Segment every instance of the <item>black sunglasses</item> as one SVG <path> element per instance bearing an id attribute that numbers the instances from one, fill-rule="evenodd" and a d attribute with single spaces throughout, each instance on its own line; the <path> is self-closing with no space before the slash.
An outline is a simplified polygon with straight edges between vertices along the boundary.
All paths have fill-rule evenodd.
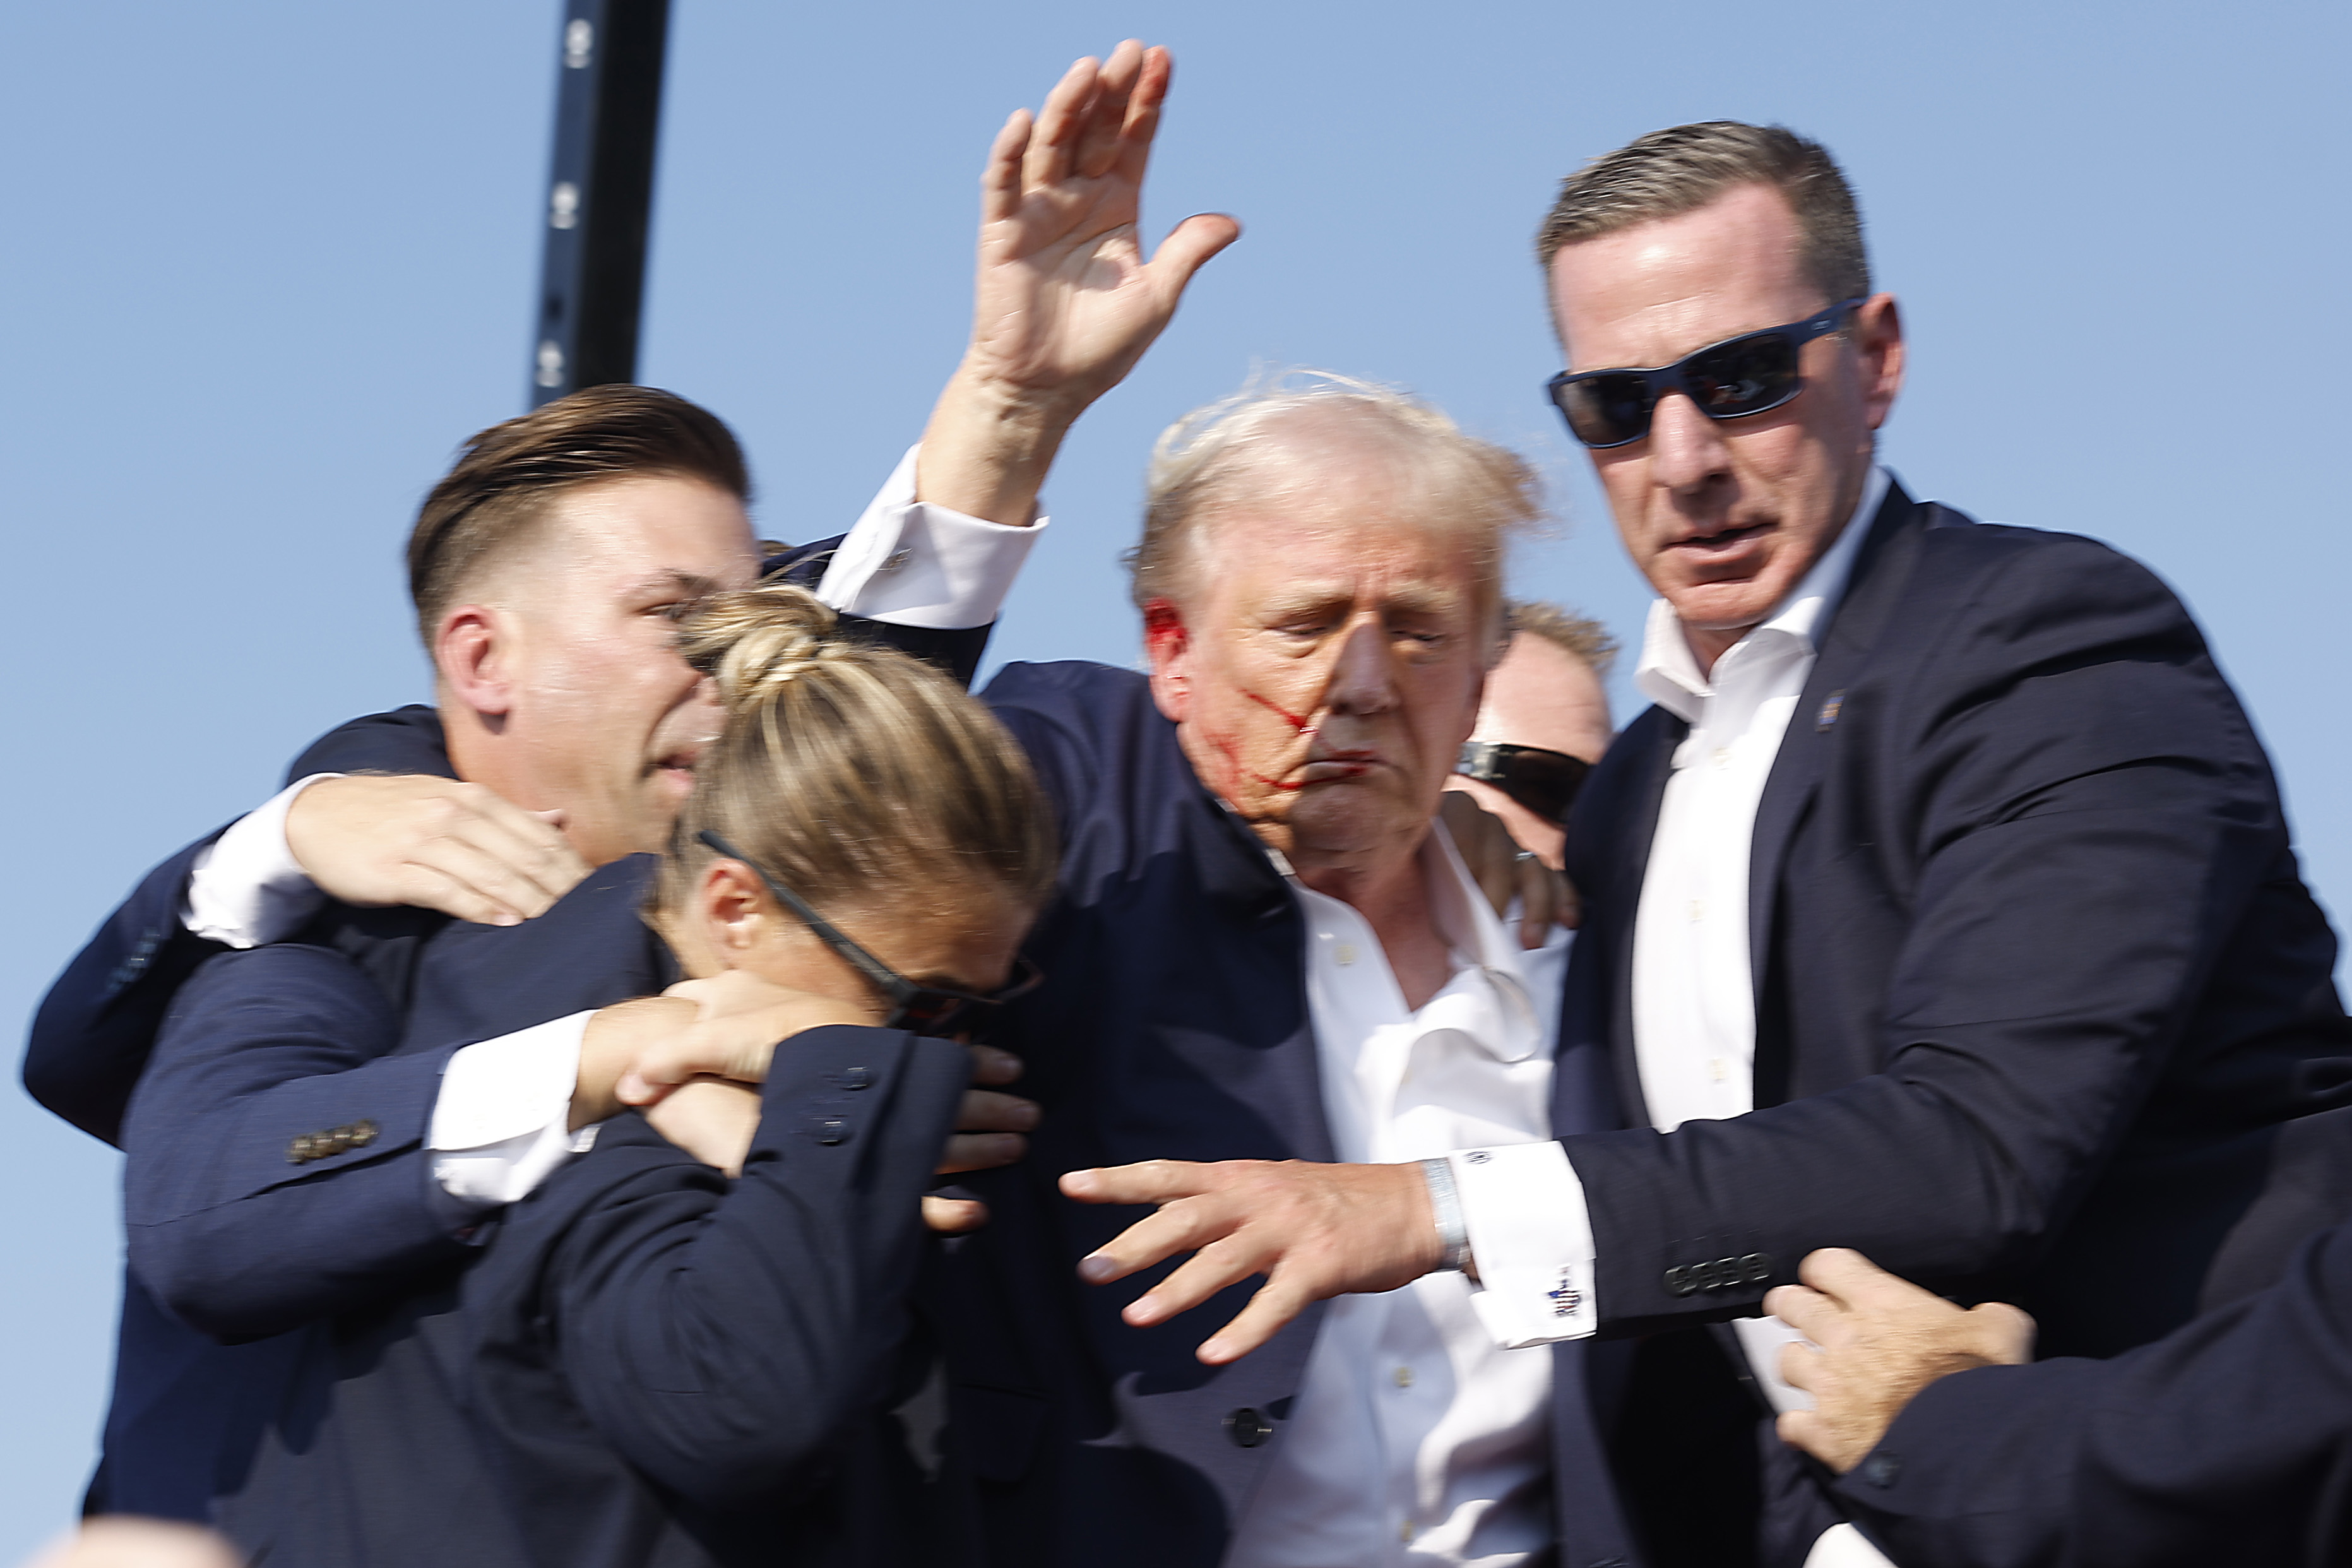
<path id="1" fill-rule="evenodd" d="M 1804 343 L 1839 330 L 1847 312 L 1867 301 L 1865 297 L 1842 300 L 1801 321 L 1738 335 L 1702 348 L 1666 367 L 1609 369 L 1556 374 L 1547 384 L 1548 395 L 1578 440 L 1591 448 L 1610 448 L 1640 440 L 1649 433 L 1655 405 L 1666 394 L 1680 392 L 1711 419 L 1727 419 L 1762 413 L 1787 404 L 1803 391 L 1800 353 Z"/>
<path id="2" fill-rule="evenodd" d="M 714 830 L 702 830 L 698 840 L 723 857 L 739 861 L 752 869 L 777 901 L 802 921 L 820 939 L 874 984 L 894 1008 L 882 1026 L 928 1037 L 950 1037 L 971 1025 L 974 1015 L 1003 1005 L 1033 992 L 1044 980 L 1043 973 L 1024 956 L 1017 960 L 1014 980 L 1003 989 L 985 996 L 949 989 L 921 985 L 900 975 L 846 936 L 754 859 L 734 847 Z"/>
<path id="3" fill-rule="evenodd" d="M 1550 750 L 1502 743 L 1472 742 L 1463 745 L 1455 771 L 1459 775 L 1492 784 L 1537 815 L 1553 822 L 1562 821 L 1591 767 L 1585 760 Z"/>

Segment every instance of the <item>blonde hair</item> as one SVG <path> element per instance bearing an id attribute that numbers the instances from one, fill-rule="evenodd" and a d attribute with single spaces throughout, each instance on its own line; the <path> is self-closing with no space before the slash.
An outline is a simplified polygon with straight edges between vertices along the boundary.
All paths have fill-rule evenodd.
<path id="1" fill-rule="evenodd" d="M 896 650 L 836 635 L 835 613 L 802 588 L 771 584 L 704 600 L 681 616 L 677 645 L 687 663 L 714 678 L 727 716 L 722 732 L 698 761 L 695 787 L 676 825 L 656 902 L 665 912 L 683 911 L 713 853 L 697 837 L 712 828 L 818 910 L 858 906 L 870 899 L 976 888 L 1000 892 L 1028 908 L 1042 904 L 1053 887 L 1056 855 L 1051 810 L 1019 746 L 984 706 L 940 670 Z"/>
<path id="2" fill-rule="evenodd" d="M 1134 604 L 1142 611 L 1160 599 L 1181 603 L 1194 588 L 1203 521 L 1237 500 L 1280 500 L 1290 491 L 1283 468 L 1335 429 L 1364 448 L 1355 466 L 1377 465 L 1399 506 L 1466 539 L 1478 572 L 1481 615 L 1498 630 L 1503 559 L 1509 537 L 1543 517 L 1541 485 L 1530 465 L 1513 452 L 1467 435 L 1444 412 L 1398 389 L 1328 372 L 1307 370 L 1256 380 L 1236 394 L 1188 414 L 1166 429 L 1154 446 L 1141 542 L 1126 553 Z"/>

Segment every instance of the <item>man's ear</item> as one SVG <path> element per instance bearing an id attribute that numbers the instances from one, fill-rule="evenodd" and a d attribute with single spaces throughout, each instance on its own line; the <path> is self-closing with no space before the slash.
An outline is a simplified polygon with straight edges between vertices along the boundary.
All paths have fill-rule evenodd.
<path id="1" fill-rule="evenodd" d="M 1160 598 L 1151 600 L 1144 608 L 1146 647 L 1150 674 L 1150 685 L 1156 706 L 1164 717 L 1174 722 L 1182 722 L 1188 715 L 1191 697 L 1191 648 L 1188 630 L 1180 609 L 1171 599 Z"/>
<path id="2" fill-rule="evenodd" d="M 1874 431 L 1881 427 L 1890 413 L 1904 380 L 1906 353 L 1898 305 L 1893 294 L 1882 293 L 1871 298 L 1856 310 L 1855 336 L 1861 360 L 1861 389 L 1869 426 Z"/>
<path id="3" fill-rule="evenodd" d="M 768 904 L 755 874 L 739 862 L 719 858 L 707 867 L 697 890 L 696 906 L 705 934 L 715 952 L 737 958 L 757 946 L 767 931 Z"/>
<path id="4" fill-rule="evenodd" d="M 490 721 L 505 718 L 514 707 L 514 673 L 512 668 L 518 630 L 509 613 L 474 603 L 452 607 L 441 619 L 432 649 L 438 679 L 457 702 Z"/>

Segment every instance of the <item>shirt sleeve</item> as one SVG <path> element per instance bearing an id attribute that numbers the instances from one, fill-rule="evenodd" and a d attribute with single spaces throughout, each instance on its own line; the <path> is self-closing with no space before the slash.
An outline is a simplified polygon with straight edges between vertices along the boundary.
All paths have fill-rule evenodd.
<path id="1" fill-rule="evenodd" d="M 572 1131 L 568 1124 L 584 1030 L 593 1012 L 584 1012 L 466 1047 L 452 1055 L 435 1103 L 426 1140 L 433 1175 L 446 1193 L 461 1203 L 485 1209 L 512 1203 L 529 1195 L 563 1163 L 593 1144 L 594 1127 Z"/>
<path id="2" fill-rule="evenodd" d="M 818 597 L 836 610 L 875 621 L 940 629 L 974 628 L 993 623 L 1023 564 L 1049 520 L 1037 509 L 1026 528 L 997 524 L 914 500 L 919 447 L 910 449 L 839 546 L 816 589 Z"/>
<path id="3" fill-rule="evenodd" d="M 1589 1212 L 1580 1182 L 1559 1142 L 1547 1142 L 1454 1152 L 1450 1156 L 1476 1277 L 1472 1302 L 1488 1332 L 1505 1348 L 1521 1348 L 1591 1337 L 1598 1322 L 1593 1287 L 1594 1246 Z"/>
<path id="4" fill-rule="evenodd" d="M 286 838 L 286 819 L 294 798 L 313 783 L 343 775 L 331 772 L 308 774 L 229 827 L 192 862 L 189 889 L 181 920 L 190 933 L 241 951 L 283 940 L 305 924 L 325 902 L 325 896 L 295 860 Z"/>

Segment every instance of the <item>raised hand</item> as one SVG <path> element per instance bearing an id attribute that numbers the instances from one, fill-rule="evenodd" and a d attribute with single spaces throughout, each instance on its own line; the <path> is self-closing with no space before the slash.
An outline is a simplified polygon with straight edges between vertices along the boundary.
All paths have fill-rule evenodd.
<path id="1" fill-rule="evenodd" d="M 919 465 L 919 498 L 998 522 L 1024 526 L 1062 437 L 1082 410 L 1123 378 L 1168 323 L 1191 278 L 1206 260 L 1239 237 L 1239 224 L 1219 214 L 1185 218 L 1146 262 L 1139 227 L 1141 188 L 1172 70 L 1167 50 L 1128 40 L 1105 61 L 1083 58 L 1070 68 L 1036 117 L 1017 110 L 997 136 L 984 171 L 973 332 L 966 356 L 934 413 Z"/>

